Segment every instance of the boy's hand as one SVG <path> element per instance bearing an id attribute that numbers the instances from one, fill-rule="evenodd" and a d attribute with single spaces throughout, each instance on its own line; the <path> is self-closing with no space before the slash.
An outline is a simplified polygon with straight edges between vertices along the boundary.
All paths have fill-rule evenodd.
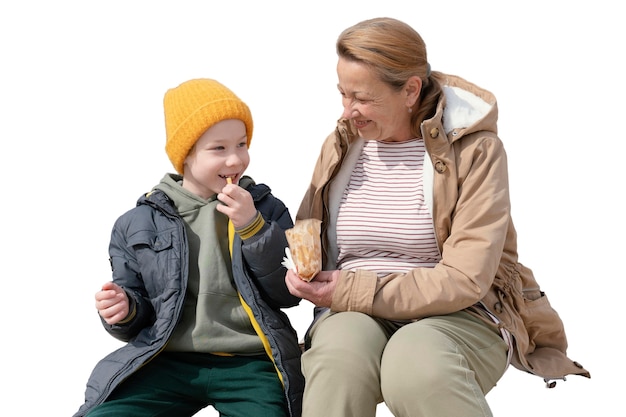
<path id="1" fill-rule="evenodd" d="M 235 184 L 227 184 L 217 196 L 218 200 L 224 204 L 216 206 L 218 211 L 228 216 L 236 228 L 242 227 L 248 224 L 255 218 L 257 211 L 250 193 L 244 189 Z"/>
<path id="2" fill-rule="evenodd" d="M 129 313 L 129 301 L 126 292 L 119 286 L 111 282 L 107 282 L 102 287 L 102 289 L 95 294 L 95 305 L 100 315 L 108 324 L 113 325 L 127 317 Z"/>

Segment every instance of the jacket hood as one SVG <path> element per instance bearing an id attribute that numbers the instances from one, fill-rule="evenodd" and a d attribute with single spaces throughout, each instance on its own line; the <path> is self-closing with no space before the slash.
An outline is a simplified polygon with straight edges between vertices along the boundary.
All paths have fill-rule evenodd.
<path id="1" fill-rule="evenodd" d="M 497 119 L 498 115 L 497 102 L 494 95 L 490 92 L 458 76 L 443 74 L 441 78 L 443 93 L 443 98 L 439 101 L 436 114 L 432 119 L 440 119 L 446 135 L 453 133 L 454 141 L 465 135 L 479 131 L 489 131 L 497 134 Z"/>

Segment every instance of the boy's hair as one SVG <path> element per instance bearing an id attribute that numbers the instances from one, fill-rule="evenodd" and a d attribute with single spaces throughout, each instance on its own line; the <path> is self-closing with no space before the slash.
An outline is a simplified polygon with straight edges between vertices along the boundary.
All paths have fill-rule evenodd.
<path id="1" fill-rule="evenodd" d="M 249 147 L 253 130 L 253 123 L 250 108 L 229 89 L 217 81 L 210 79 L 193 79 L 183 83 L 176 87 L 168 90 L 164 97 L 164 105 L 166 136 L 166 152 L 176 171 L 182 175 L 184 170 L 183 165 L 185 159 L 200 136 L 218 122 L 229 119 L 238 119 L 244 122 L 246 127 L 247 141 Z"/>

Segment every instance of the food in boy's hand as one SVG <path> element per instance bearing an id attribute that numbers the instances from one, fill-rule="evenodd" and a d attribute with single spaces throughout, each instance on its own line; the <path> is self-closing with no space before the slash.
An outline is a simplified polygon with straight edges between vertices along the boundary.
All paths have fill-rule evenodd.
<path id="1" fill-rule="evenodd" d="M 294 261 L 297 273 L 302 280 L 309 281 L 314 278 L 317 273 L 321 271 L 321 265 L 322 261 L 320 233 L 321 231 L 321 221 L 317 219 L 296 220 L 293 228 L 286 230 L 286 236 L 289 244 L 289 248 Z"/>

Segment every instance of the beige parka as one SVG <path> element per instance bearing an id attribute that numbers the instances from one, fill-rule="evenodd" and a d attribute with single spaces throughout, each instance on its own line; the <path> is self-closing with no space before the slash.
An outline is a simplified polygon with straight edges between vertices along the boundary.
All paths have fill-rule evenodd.
<path id="1" fill-rule="evenodd" d="M 331 311 L 356 311 L 387 319 L 416 319 L 468 309 L 479 303 L 499 320 L 499 326 L 509 331 L 513 339 L 511 362 L 516 368 L 543 377 L 549 387 L 555 386 L 555 380 L 573 374 L 590 377 L 589 372 L 566 356 L 567 340 L 562 321 L 535 280 L 532 271 L 518 262 L 516 232 L 511 217 L 506 153 L 497 134 L 497 103 L 493 94 L 457 76 L 442 75 L 446 80 L 435 115 L 422 123 L 421 130 L 432 165 L 425 168 L 424 190 L 433 216 L 435 233 L 442 259 L 434 268 L 416 268 L 404 273 L 393 273 L 377 279 L 376 272 L 363 270 L 342 270 L 333 296 Z M 335 130 L 324 142 L 313 173 L 311 182 L 297 213 L 296 219 L 316 218 L 322 220 L 322 241 L 325 270 L 336 269 L 336 254 L 335 221 L 340 199 L 363 143 L 348 120 L 340 119 Z M 432 183 L 432 193 L 426 193 Z"/>

